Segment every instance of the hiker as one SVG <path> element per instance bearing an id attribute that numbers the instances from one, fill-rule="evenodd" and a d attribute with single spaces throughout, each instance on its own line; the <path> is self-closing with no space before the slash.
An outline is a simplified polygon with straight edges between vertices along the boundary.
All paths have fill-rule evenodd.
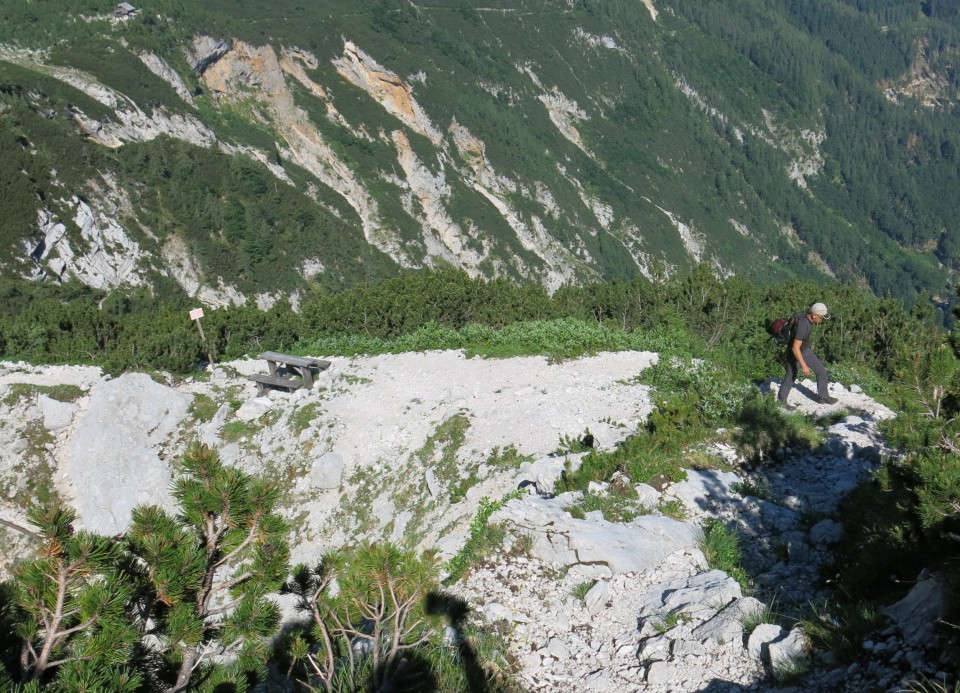
<path id="1" fill-rule="evenodd" d="M 814 327 L 831 318 L 825 303 L 817 302 L 810 307 L 809 312 L 798 314 L 787 348 L 785 359 L 786 365 L 784 377 L 777 396 L 778 402 L 782 407 L 792 410 L 796 408 L 788 404 L 788 397 L 793 387 L 798 368 L 804 376 L 810 376 L 811 370 L 816 374 L 818 397 L 817 401 L 822 404 L 834 404 L 839 400 L 830 396 L 828 391 L 829 377 L 825 368 L 820 360 L 810 347 L 810 341 Z"/>

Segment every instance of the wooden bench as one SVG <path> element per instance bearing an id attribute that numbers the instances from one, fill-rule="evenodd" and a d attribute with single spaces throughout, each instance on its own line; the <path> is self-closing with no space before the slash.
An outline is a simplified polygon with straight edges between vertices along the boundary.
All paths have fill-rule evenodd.
<path id="1" fill-rule="evenodd" d="M 325 360 L 284 354 L 270 351 L 262 353 L 259 357 L 266 361 L 269 371 L 268 375 L 255 374 L 249 377 L 250 380 L 256 382 L 258 386 L 258 395 L 263 395 L 268 387 L 274 387 L 288 390 L 292 392 L 303 387 L 312 388 L 314 382 L 313 377 L 314 371 L 319 372 L 325 370 L 330 367 L 330 362 Z M 298 374 L 299 378 L 291 377 Z"/>
<path id="2" fill-rule="evenodd" d="M 263 353 L 259 356 L 266 361 L 271 376 L 279 376 L 281 368 L 288 373 L 293 369 L 301 378 L 305 387 L 312 388 L 313 384 L 313 370 L 319 372 L 330 367 L 330 361 L 308 357 L 301 357 L 269 351 Z"/>
<path id="3" fill-rule="evenodd" d="M 271 387 L 288 390 L 292 392 L 297 390 L 304 386 L 303 382 L 299 380 L 287 377 L 259 374 L 253 374 L 247 378 L 256 383 L 258 388 L 258 396 L 264 395 L 267 389 Z"/>

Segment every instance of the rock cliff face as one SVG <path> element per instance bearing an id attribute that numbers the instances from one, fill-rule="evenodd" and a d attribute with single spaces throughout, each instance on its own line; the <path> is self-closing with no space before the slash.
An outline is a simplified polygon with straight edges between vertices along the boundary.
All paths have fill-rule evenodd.
<path id="1" fill-rule="evenodd" d="M 567 465 L 578 466 L 583 455 L 559 452 L 562 443 L 590 431 L 598 448 L 609 449 L 642 425 L 651 407 L 648 387 L 629 383 L 658 357 L 649 353 L 603 354 L 555 364 L 535 357 L 484 362 L 455 352 L 335 359 L 313 389 L 259 397 L 245 375 L 266 370 L 262 363 L 250 360 L 221 364 L 205 376 L 163 383 L 137 372 L 106 379 L 97 369 L 4 363 L 0 374 L 0 518 L 22 524 L 28 503 L 54 495 L 78 509 L 80 526 L 108 535 L 123 532 L 137 504 L 171 505 L 169 490 L 184 445 L 197 438 L 217 448 L 228 463 L 275 479 L 283 491 L 285 512 L 292 525 L 293 562 L 312 563 L 331 547 L 383 539 L 436 549 L 447 559 L 461 549 L 483 498 L 497 500 L 519 489 L 522 493 L 490 517 L 506 529 L 504 545 L 451 589 L 468 601 L 477 619 L 505 634 L 529 690 L 701 691 L 721 681 L 765 691 L 772 674 L 802 660 L 810 667 L 807 690 L 865 690 L 880 681 L 886 690 L 912 671 L 935 672 L 925 661 L 923 630 L 943 612 L 942 594 L 934 580 L 922 582 L 918 594 L 888 610 L 893 620 L 869 667 L 854 674 L 806 651 L 802 632 L 769 622 L 752 629 L 775 599 L 779 610 L 823 598 L 815 576 L 842 530 L 834 518 L 840 497 L 875 467 L 885 450 L 876 423 L 892 414 L 856 390 L 833 387 L 840 419 L 829 428 L 830 441 L 819 454 L 784 460 L 765 472 L 746 472 L 732 447 L 717 443 L 705 452 L 723 469 L 689 470 L 686 480 L 656 488 L 621 478 L 616 483 L 636 486 L 638 517 L 625 523 L 607 520 L 601 511 L 577 512 L 588 496 L 604 497 L 611 491 L 606 484 L 592 484 L 589 492 L 557 493 L 556 483 Z M 754 579 L 755 596 L 745 596 L 740 584 L 724 572 L 710 569 L 700 549 L 700 522 L 716 518 L 740 529 L 745 566 Z M 28 549 L 21 536 L 0 528 L 6 562 Z M 765 500 L 742 494 L 737 488 L 766 487 Z M 824 414 L 827 407 L 802 401 L 804 411 Z M 822 519 L 812 526 L 802 521 L 802 513 Z"/>
<path id="2" fill-rule="evenodd" d="M 40 240 L 29 252 L 36 266 L 33 277 L 48 276 L 61 280 L 75 278 L 88 285 L 101 289 L 111 289 L 124 286 L 139 286 L 144 284 L 143 272 L 151 258 L 141 248 L 138 243 L 129 237 L 115 216 L 121 206 L 129 206 L 129 201 L 122 198 L 113 200 L 108 192 L 94 202 L 99 208 L 95 209 L 79 198 L 73 197 L 65 203 L 73 212 L 71 221 L 79 231 L 72 242 L 67 226 L 46 210 L 41 211 L 38 221 Z M 122 191 L 111 191 L 122 195 Z"/>

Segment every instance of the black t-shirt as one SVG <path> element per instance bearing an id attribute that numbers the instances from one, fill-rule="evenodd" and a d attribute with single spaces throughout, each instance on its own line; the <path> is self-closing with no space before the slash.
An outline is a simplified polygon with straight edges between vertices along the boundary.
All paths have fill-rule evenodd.
<path id="1" fill-rule="evenodd" d="M 797 319 L 793 339 L 802 341 L 801 349 L 809 347 L 808 343 L 812 335 L 815 326 L 807 314 L 801 314 Z M 790 347 L 792 350 L 792 341 Z"/>

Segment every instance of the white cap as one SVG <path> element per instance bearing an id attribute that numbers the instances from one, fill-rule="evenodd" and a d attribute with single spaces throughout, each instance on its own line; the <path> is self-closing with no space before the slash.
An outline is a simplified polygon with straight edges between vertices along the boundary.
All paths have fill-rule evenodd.
<path id="1" fill-rule="evenodd" d="M 831 316 L 826 305 L 821 302 L 817 302 L 812 305 L 810 309 L 810 314 L 821 316 L 826 320 L 830 320 Z"/>

